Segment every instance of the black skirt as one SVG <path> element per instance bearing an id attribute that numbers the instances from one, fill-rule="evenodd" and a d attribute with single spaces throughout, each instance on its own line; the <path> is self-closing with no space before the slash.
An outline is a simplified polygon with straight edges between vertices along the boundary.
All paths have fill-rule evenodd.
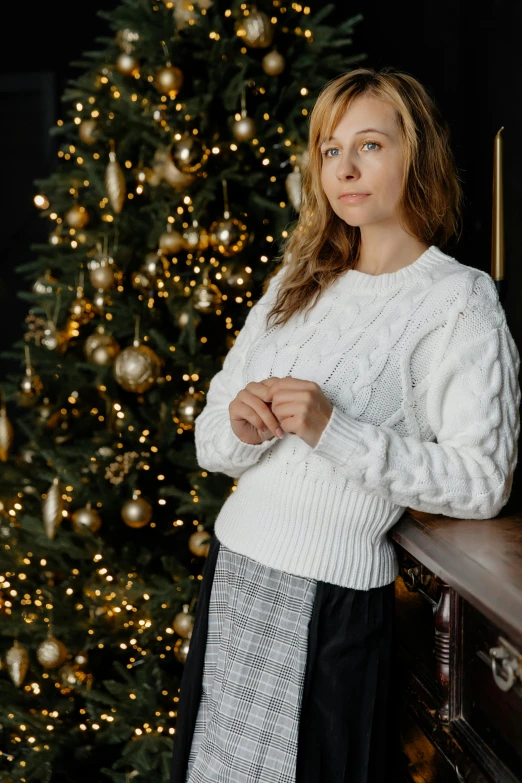
<path id="1" fill-rule="evenodd" d="M 394 780 L 399 744 L 393 674 L 395 666 L 395 583 L 362 591 L 272 570 L 223 547 L 214 534 L 203 571 L 193 631 L 181 681 L 171 769 L 170 783 L 186 783 L 191 768 L 190 783 L 214 783 L 218 776 L 220 781 L 255 783 L 382 783 Z M 220 648 L 218 629 L 225 635 L 220 619 L 230 605 L 234 607 L 226 629 L 227 639 Z M 276 608 L 272 625 L 264 624 L 257 636 L 261 640 L 255 650 L 255 631 L 273 604 Z M 254 730 L 255 719 L 267 704 L 276 715 L 264 716 L 263 731 Z M 209 719 L 208 702 L 214 706 L 212 734 L 206 723 Z M 218 664 L 229 680 L 218 680 Z M 236 683 L 230 683 L 232 671 L 236 671 Z M 282 658 L 285 640 L 288 653 Z M 274 673 L 281 679 L 273 685 Z M 255 600 L 261 608 L 256 616 Z M 271 692 L 266 695 L 271 676 Z M 262 680 L 264 690 L 256 689 Z M 209 608 L 211 627 L 209 638 Z"/>

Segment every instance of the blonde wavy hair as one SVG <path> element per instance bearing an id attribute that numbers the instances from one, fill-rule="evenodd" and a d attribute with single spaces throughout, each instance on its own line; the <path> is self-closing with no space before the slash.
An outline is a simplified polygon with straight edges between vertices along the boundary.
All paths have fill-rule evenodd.
<path id="1" fill-rule="evenodd" d="M 404 152 L 404 164 L 400 210 L 409 233 L 428 245 L 444 246 L 453 235 L 460 235 L 462 218 L 461 213 L 463 196 L 458 171 L 449 143 L 449 128 L 434 100 L 418 80 L 409 74 L 387 66 L 381 69 L 360 68 L 347 72 L 327 83 L 321 92 L 310 115 L 307 164 L 302 172 L 301 208 L 297 221 L 282 244 L 282 253 L 274 260 L 282 262 L 285 269 L 275 302 L 267 316 L 267 326 L 282 325 L 295 313 L 315 304 L 322 290 L 329 286 L 339 275 L 356 264 L 360 249 L 360 229 L 346 223 L 333 211 L 321 183 L 322 156 L 319 146 L 329 139 L 353 100 L 359 95 L 369 95 L 390 103 L 394 107 Z M 271 278 L 271 274 L 264 287 L 265 292 Z M 274 274 L 282 269 L 279 265 Z"/>

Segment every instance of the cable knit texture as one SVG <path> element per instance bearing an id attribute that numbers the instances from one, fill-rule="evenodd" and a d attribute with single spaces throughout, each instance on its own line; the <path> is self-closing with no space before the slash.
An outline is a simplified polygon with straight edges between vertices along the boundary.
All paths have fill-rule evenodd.
<path id="1" fill-rule="evenodd" d="M 310 312 L 294 315 L 286 325 L 267 328 L 266 318 L 286 269 L 284 265 L 272 279 L 266 292 L 253 307 L 218 373 L 211 379 L 205 407 L 195 421 L 196 454 L 201 468 L 239 479 L 220 511 L 215 522 L 216 537 L 228 548 L 279 570 L 348 587 L 366 589 L 391 583 L 398 574 L 397 555 L 388 532 L 407 508 L 464 519 L 484 519 L 496 516 L 509 498 L 515 470 L 520 422 L 519 353 L 506 322 L 505 314 L 490 274 L 460 263 L 433 244 L 414 262 L 393 273 L 372 275 L 349 269 L 323 292 Z M 314 380 L 332 404 L 333 412 L 314 449 L 291 432 L 253 446 L 237 438 L 230 425 L 228 406 L 245 384 L 274 376 Z"/>

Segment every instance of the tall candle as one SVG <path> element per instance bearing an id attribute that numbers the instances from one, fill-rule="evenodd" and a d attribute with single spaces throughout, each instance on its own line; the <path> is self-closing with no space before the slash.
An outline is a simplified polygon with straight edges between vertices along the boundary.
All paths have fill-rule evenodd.
<path id="1" fill-rule="evenodd" d="M 503 198 L 503 141 L 502 132 L 505 126 L 502 126 L 495 136 L 494 145 L 493 177 L 492 200 L 492 246 L 491 269 L 491 276 L 496 282 L 500 293 L 500 284 L 504 278 L 504 221 Z"/>

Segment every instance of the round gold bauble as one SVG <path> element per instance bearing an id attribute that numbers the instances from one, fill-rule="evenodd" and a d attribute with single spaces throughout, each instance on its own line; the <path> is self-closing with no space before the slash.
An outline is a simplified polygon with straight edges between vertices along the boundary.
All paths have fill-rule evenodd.
<path id="1" fill-rule="evenodd" d="M 200 397 L 189 391 L 186 393 L 177 406 L 177 416 L 182 423 L 189 424 L 193 424 L 196 416 L 201 412 Z"/>
<path id="2" fill-rule="evenodd" d="M 198 225 L 197 221 L 194 221 L 193 224 L 182 232 L 182 236 L 185 248 L 189 251 L 203 251 L 207 249 L 209 245 L 209 237 L 205 228 Z"/>
<path id="3" fill-rule="evenodd" d="M 190 638 L 194 625 L 194 616 L 188 612 L 188 603 L 183 606 L 183 611 L 176 614 L 173 623 L 173 630 L 181 637 L 186 638 Z"/>
<path id="4" fill-rule="evenodd" d="M 23 406 L 32 406 L 43 389 L 43 384 L 39 376 L 34 373 L 34 371 L 31 367 L 27 367 L 18 387 L 19 394 L 17 398 L 19 404 Z"/>
<path id="5" fill-rule="evenodd" d="M 175 165 L 181 172 L 192 174 L 198 172 L 207 162 L 209 155 L 209 150 L 201 140 L 192 134 L 185 136 L 172 145 L 172 157 Z"/>
<path id="6" fill-rule="evenodd" d="M 62 348 L 69 338 L 68 334 L 64 331 L 58 329 L 52 320 L 49 320 L 44 326 L 42 336 L 39 343 L 52 352 L 61 346 Z"/>
<path id="7" fill-rule="evenodd" d="M 100 259 L 92 260 L 88 263 L 89 271 L 90 281 L 94 288 L 103 290 L 104 291 L 111 289 L 115 284 L 116 280 L 115 275 L 116 269 L 113 258 L 108 256 Z"/>
<path id="8" fill-rule="evenodd" d="M 55 408 L 55 407 L 50 401 L 48 397 L 44 397 L 42 403 L 37 408 L 38 413 L 36 418 L 37 424 L 43 424 L 48 429 L 54 429 L 58 424 L 61 418 L 61 414 L 60 410 Z"/>
<path id="9" fill-rule="evenodd" d="M 135 45 L 140 39 L 139 33 L 129 28 L 125 28 L 117 31 L 115 38 L 117 44 L 123 52 L 130 54 L 135 49 Z"/>
<path id="10" fill-rule="evenodd" d="M 150 290 L 156 283 L 159 276 L 163 275 L 168 269 L 169 263 L 168 259 L 164 256 L 160 254 L 151 252 L 146 255 L 143 264 L 132 274 L 131 279 L 133 287 L 139 290 L 144 291 Z"/>
<path id="11" fill-rule="evenodd" d="M 73 513 L 71 518 L 73 531 L 80 533 L 84 533 L 87 532 L 94 533 L 98 531 L 102 524 L 101 518 L 96 509 L 91 508 L 90 501 L 85 507 L 78 509 Z"/>
<path id="12" fill-rule="evenodd" d="M 86 338 L 84 345 L 84 352 L 87 359 L 91 364 L 102 367 L 110 366 L 113 362 L 119 351 L 119 345 L 116 339 L 111 335 L 106 332 L 105 324 L 99 324 L 93 333 Z"/>
<path id="13" fill-rule="evenodd" d="M 32 292 L 38 295 L 43 295 L 52 294 L 54 290 L 53 284 L 59 282 L 50 272 L 50 270 L 46 270 L 43 276 L 38 277 L 35 281 L 32 286 Z"/>
<path id="14" fill-rule="evenodd" d="M 149 389 L 157 380 L 161 366 L 161 360 L 150 347 L 145 345 L 133 345 L 122 350 L 116 358 L 114 365 L 114 375 L 117 381 L 125 390 L 138 393 L 142 393 Z"/>
<path id="15" fill-rule="evenodd" d="M 48 538 L 52 540 L 55 536 L 58 529 L 62 522 L 63 517 L 64 505 L 62 496 L 63 490 L 58 477 L 55 477 L 42 502 L 42 514 L 45 532 Z"/>
<path id="16" fill-rule="evenodd" d="M 267 14 L 258 10 L 254 10 L 249 15 L 244 17 L 235 24 L 235 29 L 236 33 L 246 45 L 252 48 L 263 48 L 268 47 L 272 43 L 274 30 L 273 26 Z"/>
<path id="17" fill-rule="evenodd" d="M 59 676 L 62 687 L 78 689 L 83 688 L 90 690 L 93 683 L 93 674 L 84 672 L 78 665 L 66 664 L 59 670 Z"/>
<path id="18" fill-rule="evenodd" d="M 192 300 L 193 306 L 196 310 L 203 313 L 214 312 L 218 309 L 222 301 L 222 296 L 221 292 L 217 286 L 211 283 L 206 284 L 202 283 L 193 290 Z"/>
<path id="19" fill-rule="evenodd" d="M 227 257 L 231 257 L 242 251 L 248 238 L 248 231 L 246 225 L 241 221 L 236 218 L 227 218 L 223 217 L 213 222 L 210 227 L 209 232 L 209 240 L 212 248 Z"/>
<path id="20" fill-rule="evenodd" d="M 173 647 L 174 654 L 177 660 L 182 663 L 186 662 L 190 645 L 190 639 L 186 638 L 179 638 L 175 643 Z"/>
<path id="21" fill-rule="evenodd" d="M 256 136 L 257 130 L 254 120 L 246 115 L 241 117 L 241 119 L 234 122 L 232 128 L 233 134 L 236 140 L 240 142 L 247 141 Z"/>
<path id="22" fill-rule="evenodd" d="M 123 51 L 118 57 L 116 61 L 116 69 L 122 74 L 128 76 L 133 76 L 139 72 L 140 65 L 138 59 L 131 54 Z"/>
<path id="23" fill-rule="evenodd" d="M 78 129 L 79 136 L 82 141 L 87 144 L 93 144 L 97 142 L 98 138 L 98 125 L 95 119 L 86 119 L 81 122 Z"/>
<path id="24" fill-rule="evenodd" d="M 62 224 L 60 224 L 49 234 L 48 239 L 49 244 L 54 245 L 59 244 L 63 242 L 62 233 Z"/>
<path id="25" fill-rule="evenodd" d="M 204 530 L 198 530 L 191 534 L 188 540 L 188 547 L 193 554 L 200 557 L 207 557 L 212 537 L 213 536 Z"/>
<path id="26" fill-rule="evenodd" d="M 36 656 L 38 661 L 44 668 L 49 669 L 59 666 L 64 662 L 67 656 L 67 649 L 63 643 L 50 634 L 44 641 L 39 644 L 36 651 Z"/>
<path id="27" fill-rule="evenodd" d="M 13 443 L 15 434 L 14 429 L 8 417 L 5 407 L 0 408 L 0 461 L 6 463 Z"/>
<path id="28" fill-rule="evenodd" d="M 286 64 L 285 58 L 276 50 L 272 50 L 265 55 L 261 61 L 262 67 L 265 73 L 272 76 L 276 76 L 280 74 L 284 71 Z"/>
<path id="29" fill-rule="evenodd" d="M 85 207 L 75 204 L 65 213 L 65 221 L 71 228 L 80 229 L 86 226 L 89 221 L 89 214 Z"/>
<path id="30" fill-rule="evenodd" d="M 167 231 L 160 235 L 158 243 L 161 251 L 167 255 L 173 255 L 179 252 L 185 248 L 183 237 L 178 231 L 172 229 Z"/>
<path id="31" fill-rule="evenodd" d="M 167 65 L 159 69 L 154 76 L 154 83 L 159 92 L 172 98 L 175 98 L 183 85 L 184 77 L 183 72 L 177 67 L 167 63 Z"/>
<path id="32" fill-rule="evenodd" d="M 83 295 L 83 291 L 80 287 L 77 292 L 77 296 L 72 301 L 69 306 L 68 311 L 73 320 L 81 325 L 89 322 L 94 316 L 92 302 Z"/>
<path id="33" fill-rule="evenodd" d="M 151 520 L 153 510 L 151 504 L 141 497 L 136 497 L 127 501 L 123 506 L 121 510 L 122 518 L 126 525 L 132 528 L 140 528 L 146 526 Z"/>
<path id="34" fill-rule="evenodd" d="M 85 650 L 80 650 L 74 657 L 74 662 L 76 665 L 83 666 L 87 665 L 89 659 L 88 656 L 88 652 Z"/>
<path id="35" fill-rule="evenodd" d="M 13 683 L 18 687 L 23 684 L 29 665 L 29 655 L 27 649 L 21 645 L 19 641 L 15 640 L 12 647 L 6 653 L 5 658 L 7 669 Z"/>

